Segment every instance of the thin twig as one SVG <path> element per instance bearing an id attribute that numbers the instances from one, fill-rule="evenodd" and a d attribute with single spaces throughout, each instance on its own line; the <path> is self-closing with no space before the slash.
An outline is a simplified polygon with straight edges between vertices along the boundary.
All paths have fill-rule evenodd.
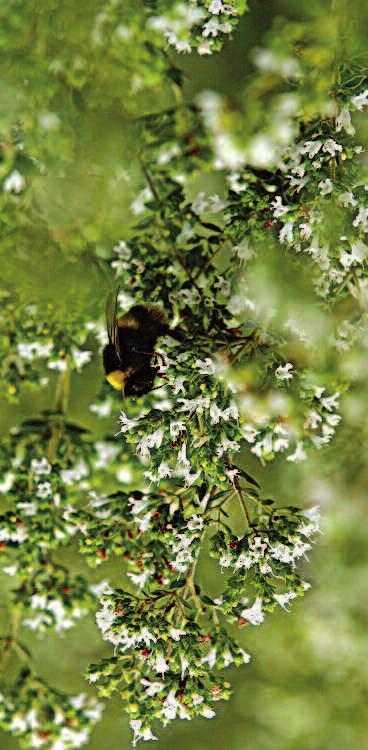
<path id="1" fill-rule="evenodd" d="M 234 481 L 234 485 L 236 489 L 236 492 L 238 496 L 246 517 L 248 525 L 251 526 L 251 521 L 248 509 L 245 502 L 241 487 L 239 481 L 235 479 Z"/>

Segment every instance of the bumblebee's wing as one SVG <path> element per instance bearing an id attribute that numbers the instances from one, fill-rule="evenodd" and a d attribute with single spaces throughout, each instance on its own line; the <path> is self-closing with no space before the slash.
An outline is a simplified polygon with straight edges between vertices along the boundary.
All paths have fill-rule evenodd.
<path id="1" fill-rule="evenodd" d="M 122 358 L 120 347 L 118 331 L 118 298 L 119 290 L 118 288 L 115 294 L 112 293 L 108 296 L 106 304 L 106 321 L 109 344 L 113 346 L 120 361 Z"/>

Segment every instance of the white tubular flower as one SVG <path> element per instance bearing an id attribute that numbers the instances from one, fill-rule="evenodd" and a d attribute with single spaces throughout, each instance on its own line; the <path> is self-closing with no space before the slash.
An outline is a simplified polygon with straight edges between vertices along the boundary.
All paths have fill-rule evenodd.
<path id="1" fill-rule="evenodd" d="M 146 694 L 150 697 L 154 697 L 157 693 L 161 692 L 164 688 L 164 684 L 159 682 L 150 682 L 149 680 L 145 679 L 141 679 L 140 683 L 144 686 Z"/>
<path id="2" fill-rule="evenodd" d="M 47 475 L 51 473 L 52 468 L 46 457 L 43 457 L 41 460 L 33 459 L 31 463 L 31 468 L 34 473 L 38 475 Z"/>
<path id="3" fill-rule="evenodd" d="M 92 351 L 85 350 L 81 350 L 75 347 L 74 346 L 71 350 L 72 357 L 78 373 L 81 371 L 85 364 L 88 364 L 91 360 L 93 355 Z"/>
<path id="4" fill-rule="evenodd" d="M 182 432 L 186 431 L 186 426 L 184 421 L 180 420 L 176 421 L 174 421 L 170 423 L 170 436 L 174 439 L 176 439 Z"/>
<path id="5" fill-rule="evenodd" d="M 276 196 L 274 200 L 270 203 L 273 208 L 273 215 L 275 218 L 279 218 L 285 214 L 290 210 L 287 206 L 283 205 L 281 196 Z"/>
<path id="6" fill-rule="evenodd" d="M 178 464 L 182 464 L 186 467 L 190 467 L 190 462 L 187 457 L 187 446 L 186 442 L 183 442 L 178 452 L 177 459 Z"/>
<path id="7" fill-rule="evenodd" d="M 336 132 L 343 130 L 350 135 L 355 135 L 355 129 L 352 124 L 350 112 L 348 107 L 344 107 L 336 118 Z"/>
<path id="8" fill-rule="evenodd" d="M 296 598 L 296 594 L 294 591 L 290 591 L 283 594 L 274 594 L 273 597 L 282 608 L 286 609 L 290 602 L 295 598 Z"/>
<path id="9" fill-rule="evenodd" d="M 307 455 L 304 449 L 303 442 L 299 441 L 301 442 L 297 442 L 296 447 L 294 453 L 289 455 L 286 460 L 289 462 L 299 463 L 307 459 Z"/>
<path id="10" fill-rule="evenodd" d="M 284 381 L 284 380 L 288 381 L 292 379 L 293 375 L 292 371 L 294 366 L 290 363 L 286 363 L 286 364 L 282 366 L 282 365 L 278 366 L 278 367 L 275 372 L 275 375 L 278 380 Z"/>
<path id="11" fill-rule="evenodd" d="M 129 419 L 125 412 L 122 411 L 119 418 L 120 427 L 120 431 L 121 433 L 125 433 L 133 429 L 138 425 L 138 421 L 136 420 Z"/>
<path id="12" fill-rule="evenodd" d="M 10 193 L 19 194 L 24 190 L 25 186 L 25 180 L 22 174 L 17 170 L 13 170 L 10 175 L 9 174 L 4 183 L 4 188 L 6 192 Z"/>
<path id="13" fill-rule="evenodd" d="M 293 229 L 295 221 L 289 221 L 284 224 L 279 233 L 279 239 L 280 243 L 285 243 L 291 244 L 294 240 Z"/>
<path id="14" fill-rule="evenodd" d="M 357 110 L 361 111 L 365 108 L 364 107 L 368 106 L 368 89 L 367 89 L 360 94 L 352 98 L 351 101 Z"/>
<path id="15" fill-rule="evenodd" d="M 164 677 L 165 672 L 169 671 L 169 666 L 165 659 L 163 654 L 162 653 L 158 653 L 155 658 L 154 667 L 153 667 L 156 672 L 159 673 Z"/>
<path id="16" fill-rule="evenodd" d="M 263 622 L 264 618 L 264 613 L 262 610 L 262 599 L 259 597 L 257 597 L 252 607 L 242 610 L 241 614 L 240 616 L 251 624 L 255 626 L 259 626 Z"/>
<path id="17" fill-rule="evenodd" d="M 195 365 L 198 369 L 200 374 L 205 375 L 213 375 L 215 372 L 215 365 L 212 359 L 210 358 L 205 358 L 203 361 L 198 359 L 197 361 L 196 359 Z"/>
<path id="18" fill-rule="evenodd" d="M 191 517 L 187 524 L 187 527 L 189 531 L 195 531 L 200 530 L 203 528 L 204 520 L 201 516 L 195 514 L 191 516 Z"/>

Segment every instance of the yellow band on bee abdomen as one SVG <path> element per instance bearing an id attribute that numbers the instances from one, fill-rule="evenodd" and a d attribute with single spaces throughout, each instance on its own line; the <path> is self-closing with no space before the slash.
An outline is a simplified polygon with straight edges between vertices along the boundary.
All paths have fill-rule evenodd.
<path id="1" fill-rule="evenodd" d="M 116 370 L 106 375 L 106 379 L 111 386 L 115 389 L 120 390 L 122 390 L 124 384 L 125 376 L 124 378 L 124 373 L 120 370 Z"/>

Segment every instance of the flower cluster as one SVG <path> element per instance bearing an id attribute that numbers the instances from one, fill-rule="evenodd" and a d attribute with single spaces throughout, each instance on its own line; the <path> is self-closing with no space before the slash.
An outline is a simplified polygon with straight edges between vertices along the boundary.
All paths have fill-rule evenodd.
<path id="1" fill-rule="evenodd" d="M 200 56 L 210 55 L 221 49 L 224 39 L 232 33 L 236 26 L 240 17 L 245 11 L 247 7 L 247 0 L 230 0 L 226 2 L 222 0 L 190 0 L 186 2 L 181 1 L 173 4 L 160 15 L 153 15 L 149 20 L 148 24 L 150 28 L 164 35 L 169 45 L 174 47 L 178 53 L 190 53 L 195 49 Z"/>
<path id="2" fill-rule="evenodd" d="M 18 589 L 13 592 L 17 602 L 22 608 L 24 616 L 22 623 L 31 629 L 42 633 L 51 628 L 57 633 L 61 633 L 75 626 L 82 617 L 93 607 L 95 600 L 93 593 L 86 579 L 81 575 L 72 576 L 65 568 L 51 562 L 46 562 L 32 578 L 24 581 Z"/>
<path id="3" fill-rule="evenodd" d="M 312 344 L 292 322 L 282 322 L 283 336 L 273 330 L 269 313 L 261 315 L 244 274 L 267 246 L 309 269 L 326 307 L 344 306 L 329 343 L 336 357 L 357 338 L 356 307 L 365 305 L 367 206 L 360 166 L 361 148 L 353 140 L 356 116 L 368 103 L 366 84 L 358 63 L 340 66 L 334 61 L 335 83 L 324 86 L 309 109 L 303 81 L 315 81 L 315 43 L 304 27 L 280 22 L 270 47 L 259 47 L 252 53 L 257 72 L 247 89 L 247 118 L 241 116 L 242 105 L 207 91 L 194 106 L 181 92 L 183 75 L 171 58 L 172 50 L 204 56 L 219 50 L 246 9 L 246 0 L 161 0 L 128 6 L 122 24 L 120 3 L 102 1 L 86 18 L 77 47 L 93 53 L 76 55 L 74 36 L 46 66 L 38 50 L 49 50 L 50 31 L 40 24 L 38 46 L 28 41 L 28 15 L 14 8 L 8 37 L 24 36 L 24 54 L 34 75 L 23 95 L 30 109 L 20 132 L 1 142 L 4 159 L 2 202 L 12 230 L 17 212 L 21 229 L 16 241 L 27 256 L 35 215 L 47 216 L 44 244 L 69 256 L 92 253 L 96 274 L 103 270 L 110 287 L 118 285 L 118 314 L 137 304 L 158 304 L 168 317 L 170 335 L 159 341 L 150 360 L 157 373 L 152 393 L 125 402 L 116 427 L 112 417 L 122 406 L 105 382 L 89 407 L 89 423 L 101 419 L 94 435 L 65 418 L 71 371 L 80 371 L 106 342 L 102 295 L 97 319 L 34 304 L 16 306 L 13 294 L 3 296 L 0 343 L 2 389 L 9 401 L 17 401 L 23 384 L 35 388 L 45 385 L 51 370 L 59 374 L 54 408 L 12 430 L 0 453 L 5 510 L 0 518 L 0 549 L 4 572 L 17 577 L 8 636 L 2 639 L 5 662 L 11 652 L 27 663 L 29 655 L 16 636 L 19 625 L 38 632 L 70 630 L 84 614 L 96 608 L 98 629 L 115 652 L 90 668 L 87 677 L 104 698 L 118 691 L 128 714 L 134 742 L 156 740 L 155 720 L 165 726 L 174 719 L 213 718 L 217 701 L 229 699 L 231 690 L 221 671 L 230 665 L 243 666 L 251 660 L 234 626 L 259 625 L 278 605 L 285 609 L 309 588 L 300 571 L 319 526 L 317 508 L 305 512 L 264 497 L 257 480 L 245 468 L 251 453 L 264 463 L 281 454 L 291 464 L 308 459 L 308 450 L 329 443 L 341 418 L 337 411 L 342 388 L 326 377 L 327 366 L 315 359 Z M 32 190 L 33 179 L 47 186 L 55 173 L 69 187 L 75 145 L 63 123 L 66 90 L 96 119 L 101 103 L 128 120 L 126 130 L 139 126 L 139 147 L 129 174 L 120 163 L 108 175 L 106 195 L 95 222 L 52 218 L 46 190 Z M 101 707 L 83 695 L 70 699 L 30 672 L 21 671 L 16 685 L 0 693 L 0 723 L 27 747 L 66 750 L 85 744 Z M 91 568 L 117 559 L 125 562 L 129 592 L 105 582 L 92 586 L 87 577 L 60 565 L 60 548 L 75 541 Z M 127 236 L 120 234 L 121 202 L 112 223 L 107 209 L 112 193 L 124 198 L 134 222 Z M 35 112 L 33 81 L 51 79 L 43 112 Z M 215 574 L 214 592 L 202 578 L 196 564 L 208 551 Z M 101 174 L 97 154 L 82 167 L 87 180 Z M 215 190 L 206 193 L 208 167 L 217 169 Z M 65 19 L 55 7 L 55 28 L 65 28 Z M 98 57 L 102 50 L 108 66 L 109 86 Z M 286 29 L 291 28 L 287 45 L 277 41 Z M 139 192 L 125 190 L 131 178 Z M 129 92 L 123 106 L 117 91 Z"/>
<path id="4" fill-rule="evenodd" d="M 152 716 L 165 725 L 176 718 L 189 720 L 198 716 L 212 718 L 215 714 L 213 704 L 230 696 L 229 684 L 216 672 L 232 663 L 243 664 L 249 661 L 249 655 L 233 641 L 223 628 L 218 628 L 215 653 L 212 644 L 214 632 L 211 626 L 204 629 L 197 624 L 191 615 L 186 602 L 186 587 L 178 586 L 169 592 L 161 591 L 154 599 L 146 598 L 140 599 L 120 590 L 107 592 L 102 599 L 102 608 L 97 614 L 97 622 L 104 639 L 113 642 L 117 654 L 115 658 L 91 667 L 88 681 L 96 683 L 101 696 L 116 689 L 121 693 L 125 701 L 135 739 L 155 739 L 152 728 Z M 123 663 L 126 670 L 121 671 Z"/>
<path id="5" fill-rule="evenodd" d="M 25 306 L 15 306 L 6 296 L 0 316 L 1 394 L 11 402 L 17 402 L 24 384 L 36 390 L 48 384 L 50 371 L 63 372 L 74 370 L 80 372 L 91 360 L 93 352 L 84 348 L 90 328 L 88 324 L 81 324 L 77 317 L 70 314 L 57 324 L 54 320 L 55 311 L 50 303 L 47 308 L 42 310 L 36 304 Z"/>
<path id="6" fill-rule="evenodd" d="M 36 675 L 28 670 L 22 670 L 12 688 L 2 689 L 0 693 L 0 726 L 18 738 L 22 748 L 42 748 L 46 750 L 70 750 L 81 747 L 88 742 L 91 730 L 95 724 L 101 717 L 102 707 L 95 699 L 88 697 L 83 693 L 72 697 L 52 689 L 49 685 Z"/>
<path id="7" fill-rule="evenodd" d="M 313 447 L 320 448 L 329 443 L 333 437 L 341 418 L 337 411 L 339 404 L 339 392 L 328 394 L 324 387 L 313 387 L 307 383 L 302 381 L 299 397 L 301 410 L 300 419 L 291 419 L 281 412 L 275 415 L 263 416 L 259 413 L 259 405 L 256 398 L 245 398 L 241 410 L 246 420 L 242 426 L 242 435 L 250 446 L 250 451 L 254 454 L 263 462 L 273 460 L 277 454 L 286 454 L 286 461 L 299 463 L 307 458 L 306 447 Z M 276 403 L 278 407 L 285 406 L 284 402 Z"/>
<path id="8" fill-rule="evenodd" d="M 220 529 L 211 539 L 211 555 L 217 559 L 222 570 L 228 573 L 225 591 L 213 602 L 218 610 L 241 625 L 250 624 L 258 626 L 263 622 L 266 612 L 272 612 L 277 604 L 286 609 L 291 601 L 310 588 L 310 584 L 301 579 L 296 567 L 297 562 L 311 549 L 311 538 L 319 529 L 319 517 L 318 508 L 314 507 L 303 513 L 296 508 L 273 508 L 273 502 L 264 504 L 264 510 L 245 536 L 238 537 Z"/>

